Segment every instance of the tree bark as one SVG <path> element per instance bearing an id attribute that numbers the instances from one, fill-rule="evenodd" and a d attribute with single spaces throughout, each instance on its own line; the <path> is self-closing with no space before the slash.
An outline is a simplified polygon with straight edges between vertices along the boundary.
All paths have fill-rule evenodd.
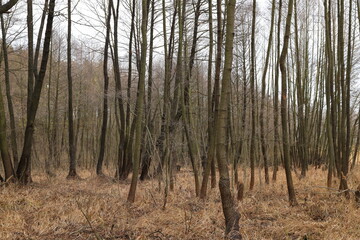
<path id="1" fill-rule="evenodd" d="M 255 75 L 255 63 L 256 59 L 255 52 L 255 36 L 256 14 L 256 0 L 253 0 L 252 15 L 252 19 L 251 42 L 251 57 L 250 76 L 250 80 L 251 102 L 251 131 L 250 154 L 250 165 L 251 169 L 250 184 L 250 190 L 253 190 L 255 181 L 255 153 L 256 123 L 256 119 L 255 92 L 255 82 L 256 84 Z"/>
<path id="2" fill-rule="evenodd" d="M 291 170 L 290 156 L 289 141 L 288 131 L 287 100 L 287 79 L 286 60 L 288 49 L 290 34 L 291 21 L 293 9 L 293 0 L 289 0 L 288 7 L 288 11 L 286 21 L 285 31 L 284 38 L 284 43 L 282 51 L 280 57 L 279 61 L 281 74 L 281 114 L 282 132 L 284 156 L 284 162 L 287 184 L 289 199 L 289 201 L 292 206 L 297 204 L 295 192 L 292 179 Z"/>
<path id="3" fill-rule="evenodd" d="M 220 176 L 219 185 L 223 211 L 225 217 L 226 229 L 226 235 L 231 239 L 242 239 L 241 235 L 239 231 L 239 222 L 240 216 L 237 210 L 236 211 L 234 200 L 230 188 L 230 181 L 227 163 L 226 144 L 226 128 L 228 113 L 228 105 L 230 101 L 231 81 L 232 62 L 233 54 L 234 24 L 234 16 L 236 4 L 236 0 L 229 0 L 227 7 L 227 20 L 226 31 L 225 54 L 224 70 L 223 74 L 221 95 L 216 125 L 217 139 L 217 158 Z"/>
<path id="4" fill-rule="evenodd" d="M 73 88 L 72 83 L 73 85 L 72 72 L 72 62 L 71 55 L 72 57 L 71 48 L 72 45 L 71 40 L 72 29 L 71 14 L 72 7 L 71 4 L 71 0 L 68 0 L 68 24 L 67 47 L 67 69 L 68 91 L 68 126 L 69 148 L 69 172 L 67 178 L 69 179 L 77 177 L 76 166 L 76 148 L 74 134 L 73 108 Z"/>
<path id="5" fill-rule="evenodd" d="M 9 0 L 7 3 L 3 4 L 0 5 L 0 14 L 6 13 L 19 1 L 17 0 Z"/>
<path id="6" fill-rule="evenodd" d="M 0 17 L 1 19 L 2 43 L 3 56 L 4 60 L 5 74 L 6 94 L 9 113 L 10 121 L 10 138 L 13 157 L 13 164 L 14 168 L 16 168 L 18 164 L 18 158 L 17 141 L 16 136 L 17 138 L 17 133 L 15 125 L 15 120 L 14 111 L 11 93 L 10 78 L 9 61 L 8 56 L 6 36 L 6 31 L 5 27 L 4 18 L 2 13 Z"/>
<path id="7" fill-rule="evenodd" d="M 139 165 L 141 154 L 141 143 L 142 133 L 143 123 L 142 125 L 143 117 L 143 112 L 145 89 L 145 80 L 146 66 L 147 44 L 147 14 L 148 16 L 147 9 L 147 0 L 142 0 L 142 14 L 141 31 L 142 39 L 141 48 L 140 71 L 138 87 L 138 92 L 136 104 L 136 109 L 135 132 L 134 154 L 133 167 L 133 172 L 132 179 L 127 201 L 131 203 L 135 202 L 135 196 L 139 171 Z"/>
<path id="8" fill-rule="evenodd" d="M 106 34 L 104 52 L 103 70 L 104 80 L 103 103 L 103 109 L 102 124 L 100 140 L 100 147 L 99 154 L 96 171 L 97 175 L 103 175 L 102 168 L 104 159 L 105 151 L 105 147 L 108 117 L 108 89 L 109 85 L 108 64 L 108 54 L 110 39 L 110 32 L 111 8 L 112 0 L 110 0 L 108 4 L 108 8 L 106 22 Z"/>
<path id="9" fill-rule="evenodd" d="M 266 81 L 266 78 L 267 72 L 270 56 L 271 49 L 273 38 L 273 33 L 275 14 L 275 0 L 272 1 L 271 17 L 270 30 L 267 49 L 264 68 L 262 78 L 261 102 L 260 117 L 260 129 L 261 147 L 263 155 L 264 162 L 265 178 L 265 183 L 269 185 L 269 175 L 268 164 L 267 151 L 265 139 L 265 120 L 266 120 L 264 116 L 265 106 Z"/>
<path id="10" fill-rule="evenodd" d="M 31 162 L 30 158 L 32 149 L 34 128 L 34 123 L 39 103 L 42 88 L 47 66 L 49 55 L 50 44 L 52 32 L 53 19 L 54 17 L 55 0 L 50 0 L 49 7 L 49 11 L 47 21 L 43 50 L 41 65 L 36 83 L 34 89 L 33 93 L 31 96 L 30 107 L 28 112 L 27 121 L 25 132 L 24 142 L 23 149 L 18 168 L 16 173 L 20 183 L 24 184 L 28 184 L 31 180 L 31 174 L 30 170 Z"/>

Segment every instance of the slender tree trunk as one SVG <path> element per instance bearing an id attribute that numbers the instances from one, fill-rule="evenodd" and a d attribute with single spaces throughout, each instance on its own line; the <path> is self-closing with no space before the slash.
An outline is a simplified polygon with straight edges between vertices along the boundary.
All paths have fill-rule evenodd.
<path id="1" fill-rule="evenodd" d="M 250 80 L 251 102 L 251 132 L 250 153 L 250 163 L 251 169 L 250 186 L 250 190 L 254 189 L 255 177 L 255 148 L 256 122 L 255 93 L 255 86 L 256 82 L 255 75 L 255 57 L 256 59 L 255 52 L 255 36 L 256 14 L 256 0 L 253 0 L 252 17 L 251 43 L 251 61 L 250 74 L 251 82 Z"/>
<path id="2" fill-rule="evenodd" d="M 221 8 L 222 2 L 221 0 L 217 0 L 217 47 L 216 45 L 217 51 L 216 55 L 215 68 L 214 87 L 213 92 L 212 99 L 214 111 L 214 128 L 216 130 L 217 123 L 216 123 L 218 116 L 220 100 L 220 78 L 221 66 L 222 56 L 223 34 L 223 29 L 222 12 Z M 216 162 L 215 164 L 217 141 L 217 131 L 214 129 L 212 145 L 209 146 L 209 154 L 208 158 L 214 158 L 211 162 L 211 188 L 216 188 Z"/>
<path id="3" fill-rule="evenodd" d="M 142 167 L 141 171 L 140 180 L 144 180 L 148 177 L 149 169 L 151 164 L 152 156 L 151 157 L 153 146 L 152 148 L 151 136 L 153 135 L 153 131 L 154 125 L 152 120 L 151 122 L 152 110 L 151 112 L 152 102 L 152 96 L 153 74 L 153 61 L 154 39 L 154 35 L 155 13 L 155 0 L 151 0 L 151 12 L 150 35 L 150 42 L 149 57 L 148 80 L 148 87 L 147 106 L 146 123 L 145 136 L 147 136 L 145 142 L 145 155 L 142 161 Z"/>
<path id="4" fill-rule="evenodd" d="M 15 168 L 17 167 L 18 163 L 18 156 L 17 143 L 16 136 L 17 138 L 15 123 L 14 111 L 12 99 L 11 95 L 10 78 L 9 63 L 7 47 L 6 34 L 4 19 L 2 13 L 0 17 L 1 19 L 2 43 L 2 46 L 5 70 L 5 74 L 6 94 L 8 107 L 10 120 L 10 138 L 13 157 L 13 164 Z"/>
<path id="5" fill-rule="evenodd" d="M 265 120 L 267 119 L 264 119 L 265 104 L 266 82 L 266 78 L 267 72 L 270 56 L 273 37 L 274 20 L 275 12 L 275 0 L 272 1 L 271 19 L 271 23 L 269 36 L 267 50 L 265 61 L 265 64 L 262 77 L 262 82 L 261 99 L 260 120 L 260 129 L 261 147 L 263 155 L 264 160 L 265 178 L 265 183 L 269 185 L 269 178 L 268 163 L 266 145 L 264 131 L 265 133 Z"/>
<path id="6" fill-rule="evenodd" d="M 287 100 L 287 72 L 285 63 L 287 55 L 290 36 L 290 31 L 292 14 L 293 10 L 293 0 L 289 0 L 288 7 L 288 12 L 286 20 L 285 32 L 284 37 L 284 43 L 282 51 L 280 57 L 279 62 L 281 73 L 281 78 L 282 82 L 281 87 L 281 114 L 282 132 L 284 155 L 284 162 L 287 184 L 289 197 L 289 201 L 291 205 L 296 205 L 297 203 L 292 178 L 291 172 L 290 153 L 289 140 L 288 131 Z"/>
<path id="7" fill-rule="evenodd" d="M 76 166 L 76 148 L 74 134 L 73 108 L 73 88 L 72 83 L 73 85 L 72 72 L 72 62 L 71 55 L 72 57 L 71 48 L 71 37 L 72 31 L 71 12 L 72 8 L 71 4 L 71 0 L 68 0 L 68 25 L 67 48 L 67 69 L 68 91 L 68 126 L 69 148 L 69 173 L 67 178 L 75 178 L 77 177 Z"/>
<path id="8" fill-rule="evenodd" d="M 208 0 L 209 10 L 209 52 L 208 61 L 207 86 L 208 100 L 207 104 L 208 110 L 208 146 L 209 144 L 208 152 L 208 156 L 206 162 L 206 166 L 204 171 L 202 183 L 200 191 L 200 198 L 203 199 L 206 197 L 208 180 L 210 175 L 211 167 L 211 162 L 214 161 L 214 155 L 210 155 L 210 146 L 214 141 L 215 143 L 213 127 L 214 129 L 214 116 L 212 100 L 212 73 L 213 43 L 214 39 L 213 38 L 213 30 L 212 7 L 212 0 Z"/>
<path id="9" fill-rule="evenodd" d="M 275 69 L 274 90 L 274 147 L 273 151 L 274 159 L 274 164 L 273 175 L 272 177 L 273 181 L 276 181 L 279 162 L 279 158 L 281 158 L 281 154 L 279 154 L 278 145 L 279 147 L 279 138 L 280 140 L 278 128 L 279 108 L 278 98 L 279 86 L 279 60 L 280 59 L 276 60 Z M 280 42 L 281 28 L 281 24 L 282 0 L 279 0 L 278 20 L 277 29 L 278 30 L 277 37 L 277 58 L 281 57 L 280 56 Z"/>
<path id="10" fill-rule="evenodd" d="M 38 76 L 30 102 L 30 108 L 28 112 L 27 121 L 24 140 L 24 144 L 22 153 L 18 167 L 16 173 L 19 180 L 22 184 L 26 184 L 31 181 L 31 177 L 30 166 L 31 162 L 30 159 L 33 141 L 34 123 L 39 103 L 42 87 L 45 76 L 49 55 L 50 44 L 52 33 L 53 18 L 54 16 L 55 0 L 50 0 L 49 5 L 49 11 L 47 21 L 43 50 L 41 65 Z"/>
<path id="11" fill-rule="evenodd" d="M 141 142 L 143 123 L 142 125 L 143 117 L 143 112 L 144 112 L 143 108 L 144 104 L 145 88 L 146 59 L 147 47 L 147 0 L 142 0 L 142 12 L 141 33 L 142 37 L 141 48 L 140 71 L 138 87 L 138 92 L 136 104 L 136 120 L 135 127 L 136 125 L 135 136 L 134 151 L 133 172 L 132 179 L 127 201 L 131 203 L 135 202 L 135 196 L 139 171 L 139 165 L 141 154 Z"/>
<path id="12" fill-rule="evenodd" d="M 189 66 L 186 70 L 187 73 L 184 84 L 184 91 L 182 113 L 184 126 L 187 140 L 188 144 L 190 158 L 194 174 L 195 184 L 196 196 L 199 196 L 200 190 L 200 185 L 198 164 L 200 159 L 199 150 L 198 145 L 195 139 L 196 137 L 194 134 L 192 114 L 190 108 L 191 108 L 190 101 L 190 80 L 192 76 L 193 64 L 194 66 L 197 43 L 198 25 L 198 21 L 200 16 L 200 12 L 201 0 L 198 0 L 196 6 L 195 12 L 194 27 L 192 47 L 191 48 L 189 62 Z"/>
<path id="13" fill-rule="evenodd" d="M 104 51 L 103 73 L 104 77 L 104 81 L 103 104 L 103 113 L 102 124 L 100 140 L 100 147 L 99 154 L 96 171 L 97 175 L 103 175 L 102 168 L 104 159 L 105 151 L 106 137 L 108 117 L 108 89 L 109 85 L 108 64 L 108 52 L 110 40 L 110 30 L 111 10 L 112 0 L 108 3 L 107 19 L 106 22 L 106 35 Z"/>
<path id="14" fill-rule="evenodd" d="M 307 152 L 306 145 L 306 126 L 304 116 L 304 104 L 305 106 L 303 91 L 304 93 L 304 87 L 302 83 L 301 65 L 300 56 L 301 55 L 299 47 L 298 27 L 297 12 L 297 4 L 295 0 L 294 5 L 294 9 L 295 41 L 295 45 L 296 67 L 296 88 L 297 92 L 298 118 L 298 128 L 297 132 L 298 136 L 298 141 L 297 147 L 299 155 L 299 158 L 301 166 L 301 177 L 305 177 L 307 169 L 307 159 L 306 150 Z"/>
<path id="15" fill-rule="evenodd" d="M 217 157 L 220 177 L 219 184 L 221 198 L 223 211 L 225 217 L 226 229 L 226 235 L 231 239 L 240 239 L 242 238 L 239 231 L 239 222 L 240 216 L 237 210 L 236 211 L 234 200 L 230 188 L 230 181 L 227 163 L 226 144 L 226 128 L 228 113 L 228 105 L 230 101 L 232 61 L 233 55 L 234 22 L 234 16 L 236 4 L 236 0 L 229 0 L 227 7 L 227 21 L 226 32 L 225 55 L 224 70 L 222 82 L 221 96 L 216 124 L 217 140 Z"/>

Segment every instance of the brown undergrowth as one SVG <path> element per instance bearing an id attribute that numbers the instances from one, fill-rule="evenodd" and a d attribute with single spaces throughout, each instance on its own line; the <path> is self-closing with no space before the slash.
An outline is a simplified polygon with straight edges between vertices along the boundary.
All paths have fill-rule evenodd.
<path id="1" fill-rule="evenodd" d="M 33 174 L 34 183 L 30 186 L 22 187 L 14 185 L 0 187 L 0 239 L 32 239 L 36 240 L 71 239 L 180 239 L 224 239 L 224 221 L 218 189 L 212 190 L 205 202 L 195 198 L 191 172 L 185 169 L 176 176 L 175 191 L 169 194 L 166 210 L 162 209 L 164 192 L 159 190 L 159 183 L 156 179 L 139 183 L 136 200 L 132 206 L 126 203 L 129 186 L 127 182 L 116 183 L 109 178 L 99 178 L 87 171 L 79 172 L 83 180 L 65 180 L 66 176 L 65 172 L 60 174 L 55 178 L 48 178 L 42 174 Z M 311 169 L 305 179 L 294 179 L 299 206 L 290 207 L 287 201 L 286 184 L 283 172 L 279 172 L 278 181 L 267 186 L 257 184 L 254 191 L 249 192 L 246 183 L 244 200 L 237 205 L 241 215 L 241 231 L 244 239 L 360 239 L 360 211 L 352 197 L 350 201 L 330 190 L 320 187 L 325 186 L 326 172 Z M 359 185 L 360 175 L 360 168 L 356 168 L 349 176 L 349 185 L 353 190 Z M 334 182 L 334 188 L 339 184 Z"/>

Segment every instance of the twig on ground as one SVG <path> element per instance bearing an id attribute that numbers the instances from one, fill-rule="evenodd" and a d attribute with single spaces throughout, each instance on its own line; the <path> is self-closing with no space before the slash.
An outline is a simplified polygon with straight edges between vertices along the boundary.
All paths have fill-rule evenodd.
<path id="1" fill-rule="evenodd" d="M 76 198 L 75 200 L 79 209 L 85 218 L 90 227 L 94 234 L 97 240 L 102 240 L 102 239 L 96 232 L 91 223 L 89 218 L 88 217 L 82 209 L 78 200 Z"/>

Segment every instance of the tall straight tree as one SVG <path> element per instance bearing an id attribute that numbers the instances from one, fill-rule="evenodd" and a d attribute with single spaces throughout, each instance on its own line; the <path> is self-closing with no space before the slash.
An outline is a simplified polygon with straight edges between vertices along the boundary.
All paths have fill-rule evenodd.
<path id="1" fill-rule="evenodd" d="M 208 145 L 209 145 L 208 149 L 208 153 L 206 165 L 204 172 L 202 183 L 200 191 L 200 198 L 203 199 L 206 197 L 207 191 L 207 185 L 210 174 L 211 166 L 213 160 L 214 162 L 214 152 L 215 154 L 214 147 L 215 143 L 214 132 L 214 119 L 212 99 L 212 78 L 213 44 L 213 29 L 212 6 L 212 0 L 208 0 L 209 10 L 209 39 L 208 74 L 207 79 L 208 107 Z"/>
<path id="2" fill-rule="evenodd" d="M 186 71 L 186 75 L 184 83 L 184 93 L 182 105 L 182 112 L 183 120 L 188 146 L 190 158 L 194 174 L 196 194 L 196 196 L 199 196 L 200 190 L 200 183 L 198 171 L 198 163 L 200 158 L 198 145 L 195 139 L 193 127 L 193 120 L 190 111 L 191 106 L 190 101 L 190 80 L 192 76 L 192 72 L 194 64 L 197 45 L 198 36 L 198 23 L 200 15 L 201 0 L 198 0 L 195 7 L 194 26 L 192 40 L 192 44 L 190 52 L 189 65 Z"/>
<path id="3" fill-rule="evenodd" d="M 326 135 L 328 146 L 329 166 L 328 170 L 327 183 L 328 187 L 331 187 L 332 182 L 332 178 L 335 162 L 335 146 L 333 132 L 333 109 L 334 103 L 332 103 L 332 98 L 331 91 L 333 83 L 333 59 L 331 29 L 331 1 L 324 1 L 325 23 L 325 48 L 327 68 L 326 69 L 326 78 L 325 82 L 326 100 Z"/>
<path id="4" fill-rule="evenodd" d="M 273 174 L 272 178 L 275 182 L 277 178 L 278 165 L 279 161 L 278 160 L 280 156 L 279 155 L 278 145 L 279 137 L 278 125 L 279 111 L 279 102 L 278 98 L 279 86 L 279 60 L 277 60 L 275 65 L 275 69 L 274 90 L 274 144 L 273 151 L 274 161 Z M 279 58 L 280 54 L 280 44 L 281 26 L 282 0 L 279 0 L 279 4 L 277 29 L 278 30 L 277 35 L 277 58 Z"/>
<path id="5" fill-rule="evenodd" d="M 240 215 L 236 209 L 233 197 L 230 188 L 230 181 L 229 172 L 227 164 L 226 141 L 226 132 L 228 119 L 228 106 L 230 101 L 231 83 L 232 62 L 233 56 L 234 23 L 235 16 L 236 0 L 229 0 L 227 4 L 227 16 L 225 48 L 225 58 L 221 92 L 219 108 L 216 125 L 217 139 L 217 158 L 220 176 L 219 185 L 222 203 L 223 212 L 225 217 L 226 229 L 226 235 L 231 239 L 242 239 L 241 235 L 239 231 L 239 223 Z"/>
<path id="6" fill-rule="evenodd" d="M 139 166 L 141 154 L 141 147 L 143 127 L 143 121 L 145 88 L 146 65 L 147 47 L 147 22 L 148 16 L 147 0 L 142 0 L 142 10 L 141 33 L 142 38 L 141 47 L 140 72 L 138 86 L 138 93 L 136 103 L 136 108 L 135 131 L 135 136 L 133 162 L 133 172 L 132 179 L 127 201 L 131 203 L 135 202 L 135 196 L 139 171 Z"/>
<path id="7" fill-rule="evenodd" d="M 255 43 L 255 35 L 256 13 L 256 0 L 253 0 L 252 17 L 251 43 L 251 59 L 250 76 L 250 80 L 251 102 L 251 133 L 250 154 L 250 164 L 251 168 L 250 185 L 250 190 L 252 190 L 254 186 L 255 174 L 255 151 L 256 119 L 255 93 L 255 86 L 256 82 L 255 77 Z"/>
<path id="8" fill-rule="evenodd" d="M 32 92 L 30 104 L 27 116 L 27 120 L 25 132 L 23 149 L 19 164 L 16 172 L 18 179 L 22 184 L 28 184 L 31 180 L 31 174 L 30 170 L 31 162 L 31 154 L 33 142 L 34 124 L 35 119 L 39 103 L 42 88 L 47 66 L 49 55 L 52 32 L 55 4 L 55 0 L 50 0 L 49 5 L 47 21 L 44 42 L 41 62 L 40 69 L 37 75 L 33 93 Z"/>
<path id="9" fill-rule="evenodd" d="M 272 1 L 271 17 L 270 30 L 267 49 L 264 68 L 262 78 L 261 99 L 260 120 L 260 127 L 261 147 L 264 161 L 265 179 L 265 183 L 269 185 L 269 177 L 268 164 L 267 151 L 265 139 L 265 106 L 266 81 L 266 77 L 270 58 L 271 49 L 273 38 L 273 33 L 275 14 L 275 0 Z"/>
<path id="10" fill-rule="evenodd" d="M 111 16 L 111 12 L 112 0 L 110 0 L 108 6 L 107 16 L 106 21 L 106 34 L 104 50 L 103 72 L 104 78 L 103 104 L 103 111 L 102 124 L 100 140 L 100 149 L 99 154 L 96 171 L 97 175 L 103 175 L 102 168 L 104 159 L 105 151 L 106 134 L 107 130 L 108 118 L 108 89 L 109 85 L 108 64 L 108 55 L 110 39 L 110 32 L 111 24 L 110 26 Z"/>
<path id="11" fill-rule="evenodd" d="M 153 147 L 153 145 L 151 141 L 151 137 L 153 133 L 154 129 L 154 124 L 151 119 L 152 115 L 152 108 L 151 110 L 152 102 L 153 68 L 153 63 L 154 41 L 154 35 L 155 13 L 155 0 L 151 0 L 151 16 L 150 31 L 149 56 L 148 79 L 148 84 L 147 107 L 146 120 L 145 139 L 145 146 L 144 157 L 142 158 L 142 162 L 140 180 L 144 180 L 149 177 L 148 175 L 151 162 L 152 158 L 151 154 Z"/>
<path id="12" fill-rule="evenodd" d="M 291 173 L 290 158 L 290 152 L 288 130 L 288 120 L 287 115 L 288 117 L 287 94 L 287 78 L 286 59 L 288 51 L 290 35 L 291 21 L 293 9 L 293 0 L 289 0 L 288 5 L 288 11 L 286 19 L 283 48 L 280 56 L 279 63 L 281 74 L 281 114 L 282 132 L 283 144 L 284 158 L 284 162 L 287 184 L 290 205 L 295 205 L 297 204 L 295 192 Z"/>
<path id="13" fill-rule="evenodd" d="M 306 126 L 304 114 L 304 109 L 305 103 L 303 78 L 307 76 L 302 76 L 301 68 L 302 68 L 301 62 L 300 58 L 301 54 L 299 47 L 299 39 L 298 18 L 297 14 L 298 10 L 296 0 L 294 3 L 294 14 L 295 38 L 296 72 L 296 90 L 297 95 L 298 109 L 297 116 L 298 114 L 298 131 L 297 129 L 298 138 L 297 142 L 298 154 L 301 166 L 301 177 L 305 177 L 307 169 L 308 162 L 307 157 L 307 150 L 306 143 L 307 145 L 306 132 Z"/>
<path id="14" fill-rule="evenodd" d="M 73 92 L 72 81 L 72 66 L 71 39 L 72 30 L 71 13 L 72 9 L 71 4 L 71 0 L 68 0 L 68 24 L 67 47 L 67 69 L 68 91 L 68 120 L 69 154 L 69 169 L 68 178 L 77 178 L 76 165 L 76 146 L 74 134 L 73 108 L 73 95 L 72 90 Z"/>

